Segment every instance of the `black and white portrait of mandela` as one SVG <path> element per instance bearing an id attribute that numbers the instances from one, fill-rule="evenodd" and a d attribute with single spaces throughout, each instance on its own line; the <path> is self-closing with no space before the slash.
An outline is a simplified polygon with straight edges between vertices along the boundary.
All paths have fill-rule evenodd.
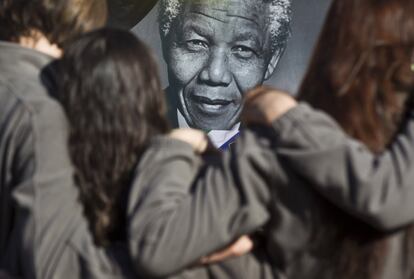
<path id="1" fill-rule="evenodd" d="M 163 56 L 167 65 L 169 86 L 166 90 L 170 110 L 169 116 L 174 127 L 191 127 L 201 129 L 208 132 L 213 141 L 219 147 L 237 134 L 240 125 L 239 118 L 242 108 L 242 99 L 245 92 L 261 84 L 272 75 L 285 48 L 290 34 L 291 4 L 289 0 L 159 0 L 159 28 L 162 45 Z"/>

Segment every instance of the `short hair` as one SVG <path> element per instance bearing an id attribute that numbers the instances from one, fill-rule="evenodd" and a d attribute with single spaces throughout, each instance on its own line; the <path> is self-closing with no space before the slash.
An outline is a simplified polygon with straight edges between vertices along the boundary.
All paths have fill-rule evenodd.
<path id="1" fill-rule="evenodd" d="M 284 48 L 291 33 L 290 29 L 291 13 L 291 0 L 259 0 L 263 3 L 269 5 L 269 19 L 272 52 L 279 48 Z M 159 14 L 160 33 L 162 37 L 166 37 L 169 33 L 174 21 L 182 11 L 182 7 L 185 2 L 191 0 L 161 0 Z M 204 0 L 208 2 L 213 0 Z"/>
<path id="2" fill-rule="evenodd" d="M 32 36 L 34 32 L 39 32 L 47 38 L 51 43 L 56 44 L 62 47 L 65 41 L 86 31 L 103 26 L 106 21 L 107 13 L 106 0 L 0 0 L 0 40 L 12 41 L 17 42 L 21 36 Z"/>

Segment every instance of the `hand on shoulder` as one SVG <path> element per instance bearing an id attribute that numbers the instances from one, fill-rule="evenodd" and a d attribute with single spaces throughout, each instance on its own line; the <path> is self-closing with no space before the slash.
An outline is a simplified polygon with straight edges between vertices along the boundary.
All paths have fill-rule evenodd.
<path id="1" fill-rule="evenodd" d="M 209 140 L 207 136 L 203 131 L 189 128 L 182 128 L 178 129 L 175 129 L 171 131 L 169 135 L 170 137 L 187 143 L 191 145 L 196 153 L 201 154 L 205 152 L 206 151 L 209 144 Z"/>
<path id="2" fill-rule="evenodd" d="M 247 125 L 251 124 L 255 124 L 270 125 L 274 121 L 278 119 L 288 111 L 296 106 L 297 106 L 297 101 L 291 96 L 287 93 L 266 86 L 262 86 L 248 92 L 245 97 L 245 101 L 244 108 L 242 114 L 242 122 Z"/>

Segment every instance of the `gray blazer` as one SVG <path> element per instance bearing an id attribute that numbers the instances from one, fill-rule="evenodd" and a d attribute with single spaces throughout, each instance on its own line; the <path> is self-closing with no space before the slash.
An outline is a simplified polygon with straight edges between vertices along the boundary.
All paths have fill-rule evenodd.
<path id="1" fill-rule="evenodd" d="M 162 277 L 176 272 L 194 264 L 202 257 L 216 250 L 223 248 L 240 235 L 254 232 L 269 220 L 268 207 L 272 201 L 270 191 L 267 185 L 272 183 L 276 162 L 270 148 L 269 141 L 249 131 L 245 131 L 234 146 L 233 151 L 209 157 L 207 165 L 196 155 L 188 144 L 164 137 L 156 138 L 143 156 L 136 170 L 136 174 L 129 198 L 128 216 L 129 224 L 129 243 L 135 271 L 148 277 Z M 243 259 L 221 264 L 207 271 L 214 278 L 273 278 L 271 267 L 264 264 L 266 260 L 262 258 L 257 266 L 257 256 L 248 255 Z M 227 273 L 219 270 L 226 269 Z M 234 265 L 238 268 L 229 268 Z M 216 276 L 216 272 L 222 274 Z"/>
<path id="2" fill-rule="evenodd" d="M 414 186 L 414 113 L 410 112 L 403 128 L 388 149 L 379 155 L 373 154 L 361 143 L 346 136 L 332 119 L 325 114 L 311 109 L 307 105 L 303 104 L 289 112 L 280 119 L 274 123 L 273 127 L 278 134 L 278 147 L 276 151 L 280 158 L 300 175 L 310 182 L 313 187 L 325 197 L 350 213 L 381 230 L 389 231 L 413 222 L 414 218 Z"/>
<path id="3" fill-rule="evenodd" d="M 278 257 L 278 267 L 291 278 L 319 278 L 311 275 L 321 273 L 320 267 L 328 270 L 332 260 L 321 252 L 322 247 L 338 245 L 343 242 L 343 238 L 329 239 L 330 235 L 325 232 L 334 224 L 344 230 L 352 232 L 352 226 L 357 228 L 358 233 L 366 231 L 377 238 L 365 225 L 354 220 L 349 223 L 349 218 L 345 213 L 340 220 L 331 220 L 327 210 L 325 198 L 331 201 L 336 206 L 329 209 L 334 211 L 338 208 L 382 231 L 382 238 L 386 237 L 387 241 L 378 251 L 384 253 L 384 262 L 378 262 L 376 269 L 380 272 L 376 278 L 391 279 L 397 278 L 406 279 L 413 277 L 412 264 L 406 254 L 409 248 L 408 237 L 413 232 L 403 230 L 403 226 L 413 222 L 413 208 L 414 188 L 412 184 L 414 180 L 414 114 L 410 112 L 402 129 L 388 149 L 381 154 L 375 156 L 362 144 L 345 136 L 336 123 L 323 113 L 313 110 L 306 105 L 302 104 L 272 124 L 278 136 L 276 154 L 283 163 L 291 185 L 287 187 L 275 187 L 279 202 L 275 204 L 272 210 L 279 218 L 270 225 L 269 243 L 274 247 L 268 252 Z M 369 259 L 360 256 L 359 261 L 363 264 L 368 264 Z"/>

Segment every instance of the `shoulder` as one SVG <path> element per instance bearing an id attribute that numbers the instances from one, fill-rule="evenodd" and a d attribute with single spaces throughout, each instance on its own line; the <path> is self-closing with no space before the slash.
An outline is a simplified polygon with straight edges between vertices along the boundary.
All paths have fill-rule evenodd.
<path id="1" fill-rule="evenodd" d="M 35 80 L 31 78 L 20 77 L 20 79 L 0 77 L 0 122 L 10 121 L 14 118 L 17 118 L 27 124 L 33 125 L 34 129 L 43 127 L 56 128 L 56 125 L 66 128 L 66 118 L 63 109 L 57 100 L 56 100 L 50 96 L 47 88 L 39 80 Z"/>
<path id="2" fill-rule="evenodd" d="M 10 79 L 6 79 L 2 77 L 0 80 L 0 128 L 3 132 L 0 136 L 0 142 L 1 146 L 15 146 L 18 151 L 26 158 L 31 158 L 35 160 L 37 172 L 55 170 L 59 167 L 66 167 L 70 166 L 69 157 L 67 148 L 68 130 L 68 125 L 65 114 L 60 104 L 47 94 L 47 89 L 38 84 L 32 80 L 24 80 L 19 84 Z"/>

